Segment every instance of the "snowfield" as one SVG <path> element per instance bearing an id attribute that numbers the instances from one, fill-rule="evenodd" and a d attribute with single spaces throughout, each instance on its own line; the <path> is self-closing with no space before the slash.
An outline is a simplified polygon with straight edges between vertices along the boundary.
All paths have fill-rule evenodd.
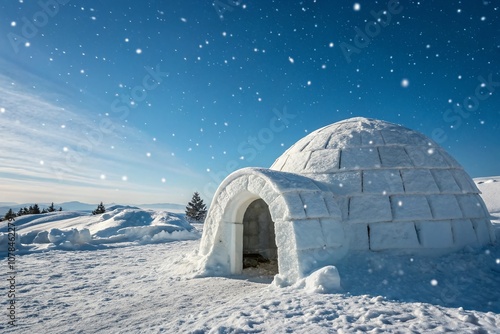
<path id="1" fill-rule="evenodd" d="M 201 226 L 188 224 L 180 214 L 127 207 L 117 207 L 102 216 L 91 216 L 82 212 L 63 212 L 17 218 L 16 223 L 22 244 L 16 258 L 16 327 L 8 326 L 7 299 L 8 281 L 2 276 L 1 291 L 0 332 L 5 333 L 324 333 L 388 332 L 397 333 L 461 332 L 466 333 L 500 333 L 500 243 L 480 249 L 467 248 L 459 252 L 441 256 L 416 256 L 387 252 L 354 254 L 335 267 L 324 267 L 291 287 L 279 288 L 273 283 L 273 272 L 257 268 L 245 269 L 243 275 L 236 277 L 195 277 L 193 255 L 198 251 Z M 475 179 L 492 216 L 498 241 L 500 234 L 500 177 Z M 7 273 L 6 242 L 4 237 L 0 241 L 3 273 Z M 6 222 L 1 222 L 1 232 L 6 231 Z"/>

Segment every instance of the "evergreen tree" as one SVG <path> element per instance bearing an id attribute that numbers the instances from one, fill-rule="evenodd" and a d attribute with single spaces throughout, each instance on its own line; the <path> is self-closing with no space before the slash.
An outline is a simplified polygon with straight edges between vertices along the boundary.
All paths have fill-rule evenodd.
<path id="1" fill-rule="evenodd" d="M 96 210 L 92 211 L 92 214 L 95 215 L 105 213 L 106 211 L 105 207 L 101 201 L 99 205 L 98 205 Z"/>
<path id="2" fill-rule="evenodd" d="M 23 210 L 24 209 L 20 208 L 17 214 L 17 216 L 22 216 L 23 214 Z"/>
<path id="3" fill-rule="evenodd" d="M 203 201 L 200 197 L 198 192 L 194 192 L 192 199 L 188 204 L 186 207 L 186 211 L 185 211 L 187 219 L 189 220 L 193 220 L 197 222 L 202 222 L 205 220 L 206 212 L 207 214 L 206 206 Z"/>
<path id="4" fill-rule="evenodd" d="M 47 212 L 53 212 L 57 210 L 54 208 L 54 203 L 52 202 L 50 206 L 47 208 Z"/>
<path id="5" fill-rule="evenodd" d="M 48 213 L 47 209 L 44 208 L 41 212 L 43 214 Z"/>
<path id="6" fill-rule="evenodd" d="M 26 215 L 29 214 L 29 209 L 26 207 L 25 206 L 22 210 L 22 215 Z"/>
<path id="7" fill-rule="evenodd" d="M 28 214 L 33 214 L 33 206 L 30 205 L 28 210 Z"/>
<path id="8" fill-rule="evenodd" d="M 8 209 L 10 210 L 5 214 L 4 219 L 6 220 L 10 220 L 15 218 L 16 216 L 16 215 L 13 211 L 12 209 Z"/>
<path id="9" fill-rule="evenodd" d="M 62 207 L 59 207 L 58 211 L 62 211 Z"/>
<path id="10" fill-rule="evenodd" d="M 32 208 L 32 214 L 40 214 L 41 212 L 39 207 L 38 204 L 34 204 Z"/>

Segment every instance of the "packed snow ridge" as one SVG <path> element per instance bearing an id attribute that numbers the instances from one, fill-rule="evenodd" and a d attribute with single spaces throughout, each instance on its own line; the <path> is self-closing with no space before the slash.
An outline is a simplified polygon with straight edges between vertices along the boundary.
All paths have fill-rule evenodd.
<path id="1" fill-rule="evenodd" d="M 107 212 L 103 214 L 92 216 L 86 211 L 79 211 L 57 212 L 35 215 L 29 215 L 18 217 L 15 221 L 18 239 L 17 244 L 20 251 L 37 251 L 52 249 L 76 250 L 104 248 L 110 246 L 118 246 L 130 244 L 141 244 L 156 243 L 175 240 L 186 240 L 199 238 L 199 232 L 185 220 L 184 215 L 164 211 L 146 210 L 128 206 L 115 205 L 109 208 Z M 7 233 L 0 233 L 0 246 L 5 249 L 7 242 Z M 2 231 L 6 230 L 6 220 L 2 223 Z"/>

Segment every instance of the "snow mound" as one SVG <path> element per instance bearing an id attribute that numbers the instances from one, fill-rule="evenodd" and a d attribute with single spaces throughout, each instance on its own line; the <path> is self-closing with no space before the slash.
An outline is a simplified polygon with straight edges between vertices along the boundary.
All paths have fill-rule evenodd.
<path id="1" fill-rule="evenodd" d="M 89 230 L 87 229 L 78 230 L 76 229 L 66 230 L 52 229 L 48 232 L 47 237 L 48 241 L 54 245 L 52 246 L 56 248 L 71 249 L 78 249 L 84 245 L 88 245 L 92 242 L 92 238 Z"/>
<path id="2" fill-rule="evenodd" d="M 494 214 L 496 213 L 500 213 L 500 201 L 498 200 L 500 197 L 500 175 L 495 177 L 491 177 L 475 178 L 474 181 L 482 193 L 481 195 L 489 211 Z"/>
<path id="3" fill-rule="evenodd" d="M 173 213 L 167 211 L 147 210 L 129 206 L 114 205 L 106 213 L 99 215 L 90 215 L 86 212 L 58 212 L 36 215 L 28 215 L 16 218 L 16 244 L 19 250 L 33 250 L 56 249 L 69 250 L 102 248 L 110 244 L 117 244 L 121 243 L 124 245 L 158 243 L 180 240 L 191 240 L 200 238 L 199 232 L 186 221 L 183 214 Z M 8 237 L 7 233 L 0 233 L 0 245 L 7 245 Z M 0 222 L 0 228 L 6 230 L 6 222 Z"/>
<path id="4" fill-rule="evenodd" d="M 313 272 L 309 275 L 297 281 L 291 288 L 292 289 L 304 290 L 305 292 L 312 293 L 328 294 L 333 293 L 337 293 L 342 290 L 341 283 L 341 279 L 338 271 L 335 266 L 330 265 L 321 268 Z M 278 274 L 275 276 L 271 285 L 280 288 L 286 287 L 289 285 L 285 277 Z"/>
<path id="5" fill-rule="evenodd" d="M 305 291 L 313 293 L 328 293 L 337 292 L 341 289 L 339 272 L 335 266 L 326 266 L 314 272 L 305 279 Z"/>

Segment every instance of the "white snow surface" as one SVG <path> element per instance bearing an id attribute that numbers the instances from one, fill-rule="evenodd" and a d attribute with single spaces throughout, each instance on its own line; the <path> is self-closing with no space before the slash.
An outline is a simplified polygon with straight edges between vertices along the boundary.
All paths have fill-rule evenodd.
<path id="1" fill-rule="evenodd" d="M 448 332 L 471 333 L 499 333 L 500 324 L 500 243 L 477 249 L 468 247 L 461 251 L 441 256 L 409 255 L 388 252 L 354 253 L 334 267 L 328 266 L 318 270 L 293 286 L 282 288 L 272 283 L 274 276 L 266 267 L 245 269 L 240 276 L 196 278 L 191 260 L 199 248 L 199 225 L 190 230 L 172 217 L 183 218 L 166 212 L 142 211 L 142 216 L 132 209 L 121 209 L 107 218 L 61 212 L 52 215 L 62 219 L 47 216 L 16 221 L 19 233 L 39 232 L 76 229 L 80 234 L 53 231 L 52 238 L 65 233 L 66 241 L 77 239 L 88 243 L 88 229 L 92 240 L 105 240 L 120 235 L 121 229 L 169 225 L 185 227 L 180 232 L 198 236 L 198 239 L 145 243 L 136 237 L 148 235 L 154 232 L 136 233 L 130 241 L 98 245 L 90 243 L 91 248 L 38 248 L 32 243 L 16 253 L 16 327 L 8 326 L 6 292 L 8 288 L 5 275 L 2 275 L 0 309 L 0 332 L 5 333 L 358 333 L 427 333 Z M 491 211 L 497 236 L 500 229 L 500 219 Z M 3 258 L 0 264 L 7 273 L 7 259 Z M 491 204 L 499 205 L 500 199 L 496 196 Z M 495 187 L 500 188 L 500 182 L 491 182 Z"/>
<path id="2" fill-rule="evenodd" d="M 49 249 L 94 249 L 127 245 L 131 243 L 140 244 L 153 243 L 174 240 L 199 239 L 199 232 L 185 220 L 184 215 L 165 211 L 158 211 L 118 205 L 110 208 L 106 213 L 94 216 L 85 211 L 56 212 L 36 215 L 28 215 L 19 217 L 15 219 L 19 249 L 24 252 L 31 251 L 41 251 Z M 5 250 L 7 246 L 7 222 L 3 220 L 0 224 L 0 247 Z"/>
<path id="3" fill-rule="evenodd" d="M 487 207 L 491 214 L 495 216 L 500 216 L 500 175 L 495 177 L 491 177 L 475 178 L 474 180 L 479 189 L 482 193 L 481 195 Z"/>

